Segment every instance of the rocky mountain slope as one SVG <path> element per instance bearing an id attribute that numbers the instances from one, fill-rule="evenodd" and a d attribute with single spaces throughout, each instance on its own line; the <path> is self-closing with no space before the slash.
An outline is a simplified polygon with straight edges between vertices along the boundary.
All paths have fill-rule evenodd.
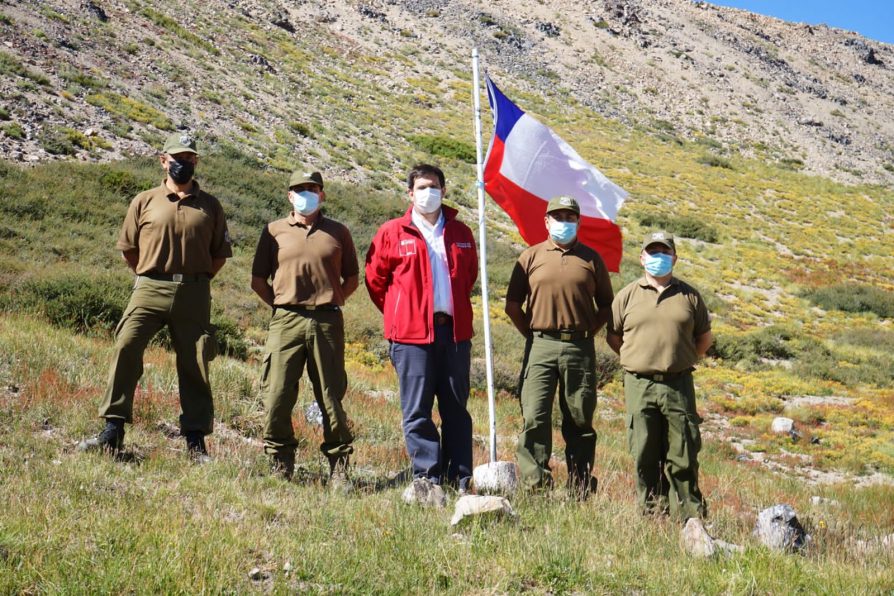
<path id="1" fill-rule="evenodd" d="M 148 153 L 166 130 L 192 128 L 213 145 L 249 148 L 272 167 L 288 168 L 299 162 L 318 165 L 347 180 L 368 180 L 401 172 L 406 158 L 430 135 L 456 140 L 467 150 L 472 142 L 469 52 L 479 46 L 484 66 L 524 106 L 559 128 L 572 121 L 581 134 L 609 120 L 675 140 L 697 140 L 717 154 L 751 156 L 847 182 L 894 183 L 894 55 L 894 47 L 837 28 L 790 23 L 737 10 L 686 0 L 512 0 L 494 0 L 486 5 L 468 0 L 210 0 L 167 5 L 135 0 L 1 0 L 0 9 L 0 151 L 5 159 L 33 162 L 72 156 L 92 160 L 111 160 L 128 153 Z"/>

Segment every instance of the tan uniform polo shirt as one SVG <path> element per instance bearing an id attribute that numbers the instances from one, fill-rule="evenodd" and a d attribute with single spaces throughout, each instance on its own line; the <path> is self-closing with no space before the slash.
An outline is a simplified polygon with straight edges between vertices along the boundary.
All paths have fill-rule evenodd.
<path id="1" fill-rule="evenodd" d="M 695 365 L 698 359 L 695 343 L 695 338 L 711 330 L 708 311 L 698 291 L 682 280 L 672 278 L 670 284 L 660 294 L 644 277 L 622 288 L 612 303 L 612 318 L 609 329 L 610 333 L 621 336 L 623 340 L 620 352 L 621 367 L 630 372 L 645 374 L 681 372 Z"/>
<path id="2" fill-rule="evenodd" d="M 258 243 L 252 266 L 252 276 L 273 280 L 274 305 L 319 305 L 332 304 L 343 306 L 345 302 L 341 284 L 343 280 L 359 274 L 359 268 L 354 243 L 349 231 L 343 224 L 321 215 L 313 225 L 308 227 L 298 221 L 293 213 L 288 217 L 269 223 L 263 230 Z"/>
<path id="3" fill-rule="evenodd" d="M 131 202 L 116 245 L 120 251 L 138 250 L 137 274 L 155 273 L 170 274 L 210 274 L 212 270 L 212 259 L 232 257 L 232 250 L 223 209 L 216 198 L 200 189 L 196 181 L 193 185 L 192 192 L 182 198 L 167 188 L 163 181 L 160 186 L 137 195 Z"/>
<path id="4" fill-rule="evenodd" d="M 526 304 L 525 312 L 532 330 L 551 331 L 564 330 L 597 331 L 597 309 L 607 309 L 611 306 L 613 294 L 607 270 L 599 254 L 589 247 L 579 242 L 567 249 L 562 249 L 548 239 L 523 251 L 515 266 L 510 279 L 506 300 Z"/>

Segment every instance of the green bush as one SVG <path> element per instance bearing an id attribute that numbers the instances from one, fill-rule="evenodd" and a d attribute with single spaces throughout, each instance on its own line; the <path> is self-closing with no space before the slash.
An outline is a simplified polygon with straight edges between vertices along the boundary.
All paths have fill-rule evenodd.
<path id="1" fill-rule="evenodd" d="M 652 213 L 638 216 L 638 221 L 643 227 L 663 229 L 681 237 L 697 239 L 707 242 L 716 243 L 720 237 L 713 227 L 701 220 L 691 216 L 675 216 Z"/>
<path id="2" fill-rule="evenodd" d="M 791 342 L 796 337 L 792 331 L 780 326 L 773 325 L 742 335 L 733 335 L 717 334 L 711 350 L 712 355 L 733 362 L 741 362 L 756 363 L 763 359 L 791 359 L 795 354 L 795 350 Z"/>
<path id="3" fill-rule="evenodd" d="M 212 323 L 216 328 L 216 337 L 220 354 L 243 360 L 247 359 L 249 345 L 245 337 L 243 330 L 234 322 L 221 313 L 215 313 L 212 317 Z"/>
<path id="4" fill-rule="evenodd" d="M 73 155 L 77 152 L 77 148 L 70 138 L 60 130 L 54 129 L 43 131 L 39 138 L 41 146 L 49 153 L 55 155 Z"/>
<path id="5" fill-rule="evenodd" d="M 718 167 L 726 169 L 733 169 L 733 166 L 728 159 L 712 154 L 705 154 L 696 159 L 697 162 L 711 167 Z"/>
<path id="6" fill-rule="evenodd" d="M 40 141 L 44 149 L 49 153 L 59 155 L 72 155 L 76 153 L 78 148 L 90 151 L 99 148 L 109 148 L 111 144 L 99 137 L 89 137 L 77 130 L 67 127 L 59 127 L 46 130 L 41 134 Z"/>
<path id="7" fill-rule="evenodd" d="M 25 139 L 25 132 L 21 125 L 16 122 L 13 122 L 1 127 L 0 129 L 7 137 L 19 140 Z"/>
<path id="8" fill-rule="evenodd" d="M 882 329 L 875 329 L 857 328 L 846 330 L 835 335 L 833 339 L 838 342 L 887 352 L 894 355 L 894 331 Z"/>
<path id="9" fill-rule="evenodd" d="M 132 197 L 149 187 L 151 183 L 136 176 L 131 172 L 124 170 L 112 170 L 102 173 L 99 177 L 100 185 L 106 190 L 116 195 L 124 197 Z"/>
<path id="10" fill-rule="evenodd" d="M 86 97 L 87 103 L 103 109 L 111 113 L 134 121 L 152 125 L 162 130 L 173 130 L 173 125 L 169 118 L 154 108 L 129 97 L 122 96 L 111 92 L 92 93 Z"/>
<path id="11" fill-rule="evenodd" d="M 314 134 L 310 127 L 298 121 L 288 121 L 288 127 L 294 132 L 298 134 L 303 137 L 310 138 L 314 138 Z"/>
<path id="12" fill-rule="evenodd" d="M 53 325 L 78 332 L 97 331 L 109 332 L 114 329 L 121 317 L 130 292 L 131 281 L 119 275 L 71 273 L 49 278 L 37 278 L 26 281 L 3 301 L 4 310 L 29 312 L 46 318 Z"/>
<path id="13" fill-rule="evenodd" d="M 89 89 L 99 89 L 107 87 L 107 83 L 103 80 L 86 73 L 83 70 L 75 68 L 63 68 L 60 73 L 61 78 L 67 82 L 73 84 Z"/>
<path id="14" fill-rule="evenodd" d="M 813 342 L 804 346 L 803 350 L 799 353 L 791 372 L 801 377 L 809 377 L 838 382 L 850 387 L 854 387 L 866 384 L 875 385 L 881 387 L 891 387 L 894 382 L 894 361 L 890 358 L 883 358 L 874 356 L 858 359 L 846 359 L 819 342 Z"/>
<path id="15" fill-rule="evenodd" d="M 0 75 L 15 76 L 28 79 L 42 86 L 50 86 L 50 81 L 45 75 L 31 71 L 21 64 L 17 58 L 4 52 L 0 52 Z"/>
<path id="16" fill-rule="evenodd" d="M 408 140 L 420 149 L 433 155 L 451 159 L 455 159 L 463 162 L 472 164 L 476 163 L 476 148 L 471 144 L 456 140 L 448 137 L 428 135 L 412 135 Z"/>
<path id="17" fill-rule="evenodd" d="M 887 318 L 894 317 L 894 292 L 889 291 L 873 286 L 846 283 L 826 287 L 809 289 L 803 292 L 802 296 L 807 298 L 815 305 L 827 310 L 838 310 L 846 312 L 859 313 L 873 312 L 880 317 Z"/>

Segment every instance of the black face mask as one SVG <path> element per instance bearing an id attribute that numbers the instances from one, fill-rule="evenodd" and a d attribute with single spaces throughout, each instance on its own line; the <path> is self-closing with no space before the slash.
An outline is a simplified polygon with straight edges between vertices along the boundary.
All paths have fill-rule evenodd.
<path id="1" fill-rule="evenodd" d="M 190 161 L 183 161 L 171 159 L 168 163 L 168 174 L 172 181 L 180 185 L 185 184 L 191 180 L 194 174 L 195 168 L 195 164 Z"/>

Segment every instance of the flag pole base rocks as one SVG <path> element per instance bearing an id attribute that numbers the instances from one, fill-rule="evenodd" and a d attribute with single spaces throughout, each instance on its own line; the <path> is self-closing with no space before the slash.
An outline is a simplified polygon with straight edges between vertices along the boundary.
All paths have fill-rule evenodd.
<path id="1" fill-rule="evenodd" d="M 498 462 L 491 462 L 475 467 L 473 471 L 473 482 L 477 493 L 509 494 L 513 493 L 518 487 L 518 478 L 516 465 L 512 462 L 496 461 Z"/>

